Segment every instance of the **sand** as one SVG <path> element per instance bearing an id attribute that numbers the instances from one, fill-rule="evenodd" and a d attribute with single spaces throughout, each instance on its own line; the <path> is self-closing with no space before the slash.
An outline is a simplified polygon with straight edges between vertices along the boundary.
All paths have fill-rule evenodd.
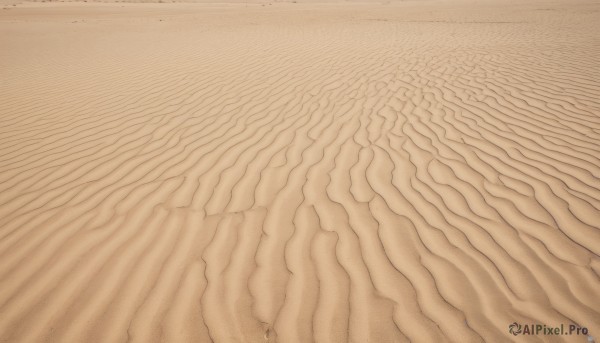
<path id="1" fill-rule="evenodd" d="M 600 337 L 600 3 L 592 1 L 461 1 L 457 0 L 355 3 L 151 3 L 6 3 L 0 13 L 0 342 L 512 342 L 587 342 L 587 336 L 511 336 L 509 323 L 578 324 Z"/>

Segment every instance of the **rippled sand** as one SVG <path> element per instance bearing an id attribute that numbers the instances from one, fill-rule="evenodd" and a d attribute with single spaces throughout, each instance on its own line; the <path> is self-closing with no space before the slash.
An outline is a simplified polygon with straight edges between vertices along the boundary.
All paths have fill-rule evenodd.
<path id="1" fill-rule="evenodd" d="M 351 3 L 164 4 L 7 3 L 0 12 L 0 342 L 430 342 L 587 342 L 586 337 L 511 336 L 507 330 L 510 323 L 576 324 L 587 327 L 592 335 L 600 335 L 600 3 L 592 1 L 456 1 Z"/>

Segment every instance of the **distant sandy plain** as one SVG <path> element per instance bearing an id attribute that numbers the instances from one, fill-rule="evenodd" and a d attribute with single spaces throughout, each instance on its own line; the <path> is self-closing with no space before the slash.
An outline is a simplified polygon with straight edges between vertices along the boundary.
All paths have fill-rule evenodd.
<path id="1" fill-rule="evenodd" d="M 354 3 L 258 2 L 243 3 L 160 3 L 24 2 L 2 0 L 0 15 L 0 342 L 460 342 L 587 342 L 587 336 L 511 336 L 509 323 L 578 324 L 600 337 L 600 3 L 596 1 L 421 1 Z"/>

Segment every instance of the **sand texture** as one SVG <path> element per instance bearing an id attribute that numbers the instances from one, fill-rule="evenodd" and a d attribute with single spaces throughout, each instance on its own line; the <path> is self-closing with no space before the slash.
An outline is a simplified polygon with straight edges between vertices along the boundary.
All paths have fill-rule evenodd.
<path id="1" fill-rule="evenodd" d="M 197 4 L 33 3 L 5 4 L 0 11 L 0 342 L 326 342 L 587 342 L 586 337 L 511 336 L 509 323 L 575 324 L 589 328 L 590 334 L 600 337 L 600 3 L 593 1 L 467 1 L 457 0 L 322 4 L 308 3 Z"/>

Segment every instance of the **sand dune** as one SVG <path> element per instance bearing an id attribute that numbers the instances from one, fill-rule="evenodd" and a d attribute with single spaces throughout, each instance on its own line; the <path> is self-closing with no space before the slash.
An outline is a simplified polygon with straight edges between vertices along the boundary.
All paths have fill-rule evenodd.
<path id="1" fill-rule="evenodd" d="M 0 12 L 0 342 L 511 342 L 587 342 L 587 336 L 513 336 L 507 331 L 509 323 L 578 324 L 600 337 L 600 5 L 592 1 L 512 2 L 418 1 L 359 4 L 143 4 L 23 3 Z"/>

